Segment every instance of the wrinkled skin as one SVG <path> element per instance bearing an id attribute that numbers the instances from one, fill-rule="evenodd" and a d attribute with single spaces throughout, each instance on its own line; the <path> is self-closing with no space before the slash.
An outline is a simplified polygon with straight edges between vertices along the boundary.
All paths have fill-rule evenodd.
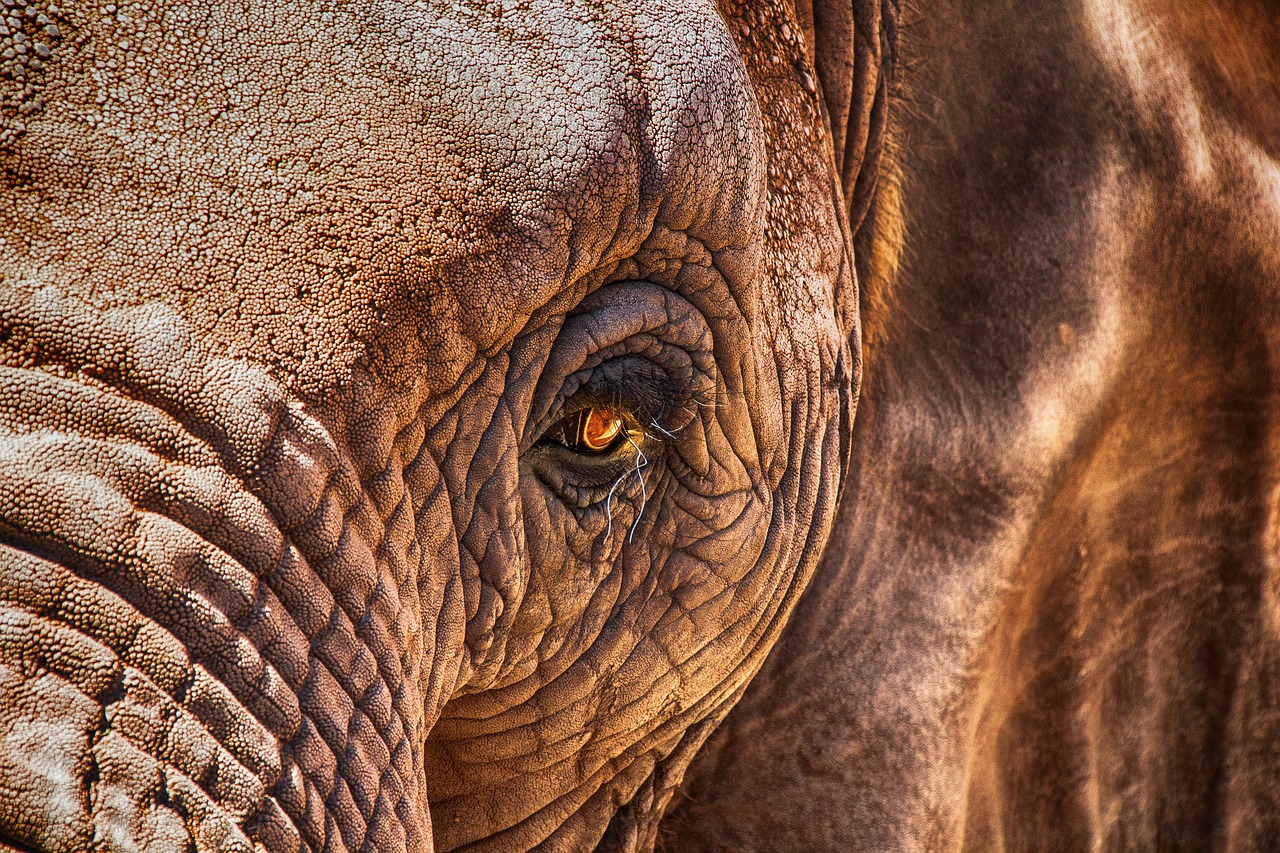
<path id="1" fill-rule="evenodd" d="M 832 524 L 861 368 L 848 204 L 865 197 L 877 147 L 875 50 L 856 52 L 850 9 L 838 34 L 814 38 L 812 8 L 694 4 L 449 3 L 297 3 L 6 7 L 8 39 L 25 47 L 0 70 L 0 653 L 0 837 L 24 850 L 264 850 L 644 849 L 690 758 L 760 665 L 813 569 Z M 631 439 L 592 458 L 541 438 L 561 417 L 601 401 L 629 413 Z"/>
<path id="2" fill-rule="evenodd" d="M 882 225 L 855 247 L 862 275 L 866 375 L 837 528 L 814 580 L 761 674 L 691 768 L 686 793 L 669 818 L 671 850 L 942 851 L 946 850 L 1280 850 L 1280 624 L 1277 620 L 1277 365 L 1280 359 L 1280 18 L 1264 0 L 1222 2 L 942 0 L 903 13 L 897 125 L 901 193 L 884 184 L 873 215 Z"/>

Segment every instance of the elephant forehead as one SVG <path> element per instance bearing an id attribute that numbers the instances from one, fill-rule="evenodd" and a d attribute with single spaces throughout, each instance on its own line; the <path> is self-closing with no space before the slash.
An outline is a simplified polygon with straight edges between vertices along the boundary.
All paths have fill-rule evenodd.
<path id="1" fill-rule="evenodd" d="M 746 247 L 759 220 L 763 175 L 760 121 L 736 48 L 711 4 L 589 6 L 554 0 L 503 13 L 501 4 L 471 10 L 450 4 L 383 2 L 381 26 L 395 27 L 397 49 L 384 57 L 415 84 L 406 94 L 423 105 L 424 129 L 445 169 L 467 178 L 445 190 L 461 216 L 502 231 L 494 236 L 509 250 L 489 255 L 505 268 L 479 271 L 469 262 L 466 275 L 450 276 L 453 294 L 461 298 L 469 323 L 490 313 L 492 337 L 510 333 L 509 315 L 520 316 L 592 270 L 633 252 L 658 218 L 674 230 L 691 230 L 713 250 Z M 503 286 L 498 279 L 514 279 L 520 287 Z M 451 235 L 443 229 L 435 237 L 447 242 Z"/>
<path id="2" fill-rule="evenodd" d="M 167 302 L 233 351 L 285 366 L 285 373 L 330 372 L 317 386 L 341 382 L 348 364 L 367 357 L 371 342 L 406 362 L 427 357 L 415 349 L 427 328 L 430 353 L 492 352 L 505 344 L 540 306 L 633 253 L 660 219 L 668 229 L 690 233 L 712 250 L 750 248 L 761 218 L 764 173 L 759 113 L 731 38 L 710 4 L 589 7 L 566 2 L 464 4 L 383 0 L 369 4 L 143 4 L 61 12 L 65 36 L 48 62 L 45 106 L 28 124 L 17 153 L 39 192 L 14 191 L 15 228 L 33 254 L 52 246 L 72 288 L 108 303 Z"/>
<path id="3" fill-rule="evenodd" d="M 629 195 L 649 201 L 691 170 L 699 170 L 699 188 L 717 184 L 741 194 L 761 178 L 758 152 L 759 122 L 737 51 L 714 7 L 708 4 L 640 4 L 635 7 L 587 8 L 575 3 L 554 2 L 522 7 L 520 15 L 462 13 L 454 6 L 435 14 L 411 14 L 398 2 L 388 20 L 410 22 L 415 28 L 398 27 L 401 55 L 396 64 L 408 68 L 419 83 L 430 121 L 448 121 L 447 134 L 473 142 L 484 166 L 501 170 L 518 190 L 567 202 L 590 192 Z M 615 187 L 580 182 L 584 171 L 629 154 L 630 180 Z"/>

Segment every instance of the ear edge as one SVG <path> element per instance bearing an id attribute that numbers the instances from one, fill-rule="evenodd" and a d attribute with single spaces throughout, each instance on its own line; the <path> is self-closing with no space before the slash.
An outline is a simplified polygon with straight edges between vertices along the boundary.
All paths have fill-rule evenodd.
<path id="1" fill-rule="evenodd" d="M 900 0 L 798 0 L 797 18 L 813 30 L 804 34 L 813 51 L 813 61 L 828 114 L 835 162 L 839 168 L 852 232 L 857 232 L 873 202 L 886 146 L 890 94 L 896 57 Z"/>

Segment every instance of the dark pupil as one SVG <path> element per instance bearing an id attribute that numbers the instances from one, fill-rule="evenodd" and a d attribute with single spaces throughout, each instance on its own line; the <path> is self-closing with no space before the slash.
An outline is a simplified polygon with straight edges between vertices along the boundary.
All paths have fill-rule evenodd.
<path id="1" fill-rule="evenodd" d="M 548 437 L 571 449 L 582 452 L 599 453 L 609 450 L 624 432 L 622 421 L 607 407 L 597 406 L 580 411 L 563 419 L 548 431 Z"/>

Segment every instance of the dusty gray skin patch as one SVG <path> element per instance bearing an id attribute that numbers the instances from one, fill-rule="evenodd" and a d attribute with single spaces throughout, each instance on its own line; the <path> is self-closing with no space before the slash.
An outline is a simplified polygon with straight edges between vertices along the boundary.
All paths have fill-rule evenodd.
<path id="1" fill-rule="evenodd" d="M 65 23 L 59 6 L 43 3 L 28 3 L 23 0 L 0 0 L 0 152 L 8 149 L 26 131 L 26 122 L 43 107 L 40 94 L 44 81 L 46 65 L 64 36 Z"/>

